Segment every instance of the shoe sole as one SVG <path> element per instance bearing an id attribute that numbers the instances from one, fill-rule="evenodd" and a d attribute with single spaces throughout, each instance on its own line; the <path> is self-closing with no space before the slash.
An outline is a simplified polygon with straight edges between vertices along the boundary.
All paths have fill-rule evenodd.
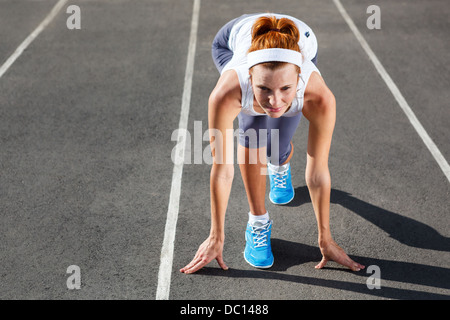
<path id="1" fill-rule="evenodd" d="M 243 253 L 245 261 L 250 265 L 253 267 L 261 269 L 267 269 L 272 267 L 273 265 L 273 261 L 271 265 L 265 266 L 257 266 L 251 263 L 247 260 L 245 256 L 245 252 Z"/>
<path id="2" fill-rule="evenodd" d="M 270 196 L 269 194 L 269 199 L 271 202 L 272 203 L 276 205 L 284 205 L 289 203 L 293 200 L 295 196 L 295 192 L 294 191 L 292 198 L 286 202 L 282 203 L 280 203 L 274 202 Z"/>

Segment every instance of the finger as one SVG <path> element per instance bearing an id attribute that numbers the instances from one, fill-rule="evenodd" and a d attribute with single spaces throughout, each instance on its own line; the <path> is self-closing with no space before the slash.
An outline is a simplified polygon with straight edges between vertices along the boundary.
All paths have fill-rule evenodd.
<path id="1" fill-rule="evenodd" d="M 180 269 L 179 271 L 183 273 L 188 269 L 188 265 L 186 265 L 186 266 Z"/>
<path id="2" fill-rule="evenodd" d="M 321 269 L 326 265 L 328 261 L 327 259 L 323 257 L 320 263 L 315 266 L 316 269 Z"/>
<path id="3" fill-rule="evenodd" d="M 189 263 L 184 267 L 180 269 L 180 272 L 184 272 L 189 269 L 197 263 L 199 258 L 199 253 L 197 252 L 193 259 L 192 259 L 190 263 Z"/>
<path id="4" fill-rule="evenodd" d="M 222 256 L 220 256 L 216 258 L 217 261 L 220 267 L 224 270 L 228 270 L 228 267 L 223 260 Z"/>
<path id="5" fill-rule="evenodd" d="M 185 273 L 186 274 L 190 273 L 190 271 L 199 261 L 196 260 L 194 261 L 182 269 L 181 272 Z"/>
<path id="6" fill-rule="evenodd" d="M 190 269 L 200 261 L 201 259 L 197 258 L 199 257 L 194 257 L 194 259 L 188 264 L 183 268 L 179 270 L 182 272 L 185 272 Z"/>
<path id="7" fill-rule="evenodd" d="M 198 261 L 197 264 L 196 264 L 189 269 L 184 272 L 185 274 L 189 274 L 194 273 L 205 266 L 206 265 L 210 262 L 211 261 L 209 261 L 202 259 Z"/>
<path id="8" fill-rule="evenodd" d="M 352 268 L 351 266 L 352 271 L 359 271 L 365 268 L 365 266 L 353 261 L 353 263 Z"/>
<path id="9" fill-rule="evenodd" d="M 348 257 L 348 258 L 344 264 L 346 266 L 352 270 L 353 271 L 360 271 L 360 270 L 365 268 L 366 267 L 354 261 Z"/>
<path id="10" fill-rule="evenodd" d="M 189 267 L 189 265 L 186 265 L 186 266 L 182 268 L 179 270 L 181 273 L 185 273 L 185 272 Z"/>
<path id="11" fill-rule="evenodd" d="M 344 250 L 339 247 L 339 254 L 331 259 L 338 263 L 346 267 L 347 267 L 353 271 L 358 271 L 361 269 L 359 264 L 352 260 L 344 251 Z"/>

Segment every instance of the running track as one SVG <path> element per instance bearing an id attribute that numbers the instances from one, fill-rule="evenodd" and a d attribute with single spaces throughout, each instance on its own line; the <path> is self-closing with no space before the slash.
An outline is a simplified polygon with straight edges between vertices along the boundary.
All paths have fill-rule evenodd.
<path id="1" fill-rule="evenodd" d="M 0 218 L 0 299 L 296 299 L 450 299 L 449 171 L 450 149 L 449 70 L 450 51 L 448 37 L 450 7 L 446 0 L 420 1 L 376 1 L 381 10 L 381 31 L 366 28 L 368 0 L 274 1 L 128 1 L 0 0 Z M 319 41 L 318 67 L 337 100 L 338 115 L 330 157 L 332 180 L 331 224 L 335 240 L 358 262 L 381 268 L 381 289 L 370 290 L 365 283 L 371 274 L 349 272 L 331 262 L 325 270 L 314 270 L 314 265 L 320 260 L 314 216 L 304 180 L 307 121 L 303 119 L 294 141 L 296 153 L 292 162 L 296 198 L 288 207 L 267 206 L 275 225 L 272 238 L 276 264 L 269 270 L 256 270 L 245 263 L 242 255 L 248 206 L 238 167 L 236 172 L 227 213 L 224 258 L 231 270 L 222 272 L 215 261 L 196 274 L 187 276 L 177 271 L 190 260 L 209 231 L 209 164 L 194 164 L 174 165 L 171 156 L 177 145 L 174 131 L 185 126 L 194 138 L 194 124 L 202 124 L 202 134 L 207 128 L 207 99 L 219 76 L 210 57 L 210 44 L 218 28 L 231 19 L 247 12 L 281 12 L 301 18 L 314 29 Z M 66 25 L 68 5 L 78 5 L 81 10 L 81 30 L 69 30 Z M 67 289 L 68 266 L 80 266 L 81 289 Z M 207 148 L 207 142 L 198 145 L 179 145 L 184 152 Z"/>

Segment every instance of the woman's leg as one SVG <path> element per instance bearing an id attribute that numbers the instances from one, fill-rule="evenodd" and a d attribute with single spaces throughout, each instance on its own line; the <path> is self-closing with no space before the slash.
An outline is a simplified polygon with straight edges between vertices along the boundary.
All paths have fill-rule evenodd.
<path id="1" fill-rule="evenodd" d="M 241 174 L 246 191 L 251 213 L 258 215 L 266 213 L 265 203 L 267 160 L 277 166 L 285 164 L 289 162 L 293 153 L 293 147 L 292 140 L 301 119 L 301 113 L 293 117 L 289 117 L 271 118 L 267 116 L 249 116 L 241 112 L 238 117 L 239 121 L 240 135 L 238 153 L 238 161 L 240 165 Z M 276 203 L 278 198 L 282 199 L 287 198 L 291 199 L 293 196 L 292 184 L 286 189 L 277 190 L 271 187 L 272 198 L 272 202 Z"/>
<path id="2" fill-rule="evenodd" d="M 228 42 L 231 30 L 235 23 L 239 21 L 240 18 L 235 18 L 224 25 L 217 33 L 213 41 L 212 45 L 211 50 L 213 61 L 215 63 L 216 67 L 220 73 L 227 63 L 231 60 L 233 56 L 233 52 L 231 50 L 228 46 Z"/>
<path id="3" fill-rule="evenodd" d="M 267 211 L 265 207 L 266 179 L 265 171 L 267 171 L 266 155 L 266 147 L 255 149 L 247 148 L 239 144 L 238 149 L 238 161 L 243 181 L 245 187 L 250 210 L 253 215 L 264 215 Z M 251 162 L 255 162 L 256 159 L 256 163 L 249 163 Z M 263 157 L 260 156 L 262 153 Z"/>
<path id="4" fill-rule="evenodd" d="M 268 138 L 268 145 L 267 150 L 270 161 L 268 164 L 268 169 L 270 184 L 269 198 L 272 203 L 280 205 L 289 203 L 295 197 L 295 191 L 292 184 L 291 170 L 289 162 L 293 154 L 293 148 L 292 139 L 295 133 L 301 118 L 301 113 L 293 117 L 269 118 L 268 121 L 268 127 L 271 133 Z"/>
<path id="5" fill-rule="evenodd" d="M 267 141 L 267 156 L 270 161 L 270 163 L 279 166 L 288 163 L 293 155 L 293 147 L 292 140 L 295 133 L 300 122 L 302 115 L 300 112 L 299 114 L 292 117 L 268 118 L 267 123 L 268 131 L 269 133 Z"/>
<path id="6" fill-rule="evenodd" d="M 247 115 L 241 112 L 238 116 L 240 132 L 239 136 L 238 157 L 238 161 L 251 213 L 255 215 L 262 215 L 266 213 L 265 202 L 266 183 L 267 161 L 266 157 L 267 151 L 266 145 L 267 143 L 267 116 L 253 116 Z"/>
<path id="7" fill-rule="evenodd" d="M 232 20 L 226 23 L 217 33 L 213 41 L 211 49 L 212 57 L 217 69 L 221 73 L 226 64 L 231 60 L 233 56 L 233 52 L 231 50 L 228 46 L 228 41 L 230 36 L 231 30 L 235 24 L 244 19 L 255 14 L 244 14 L 239 17 Z"/>
<path id="8" fill-rule="evenodd" d="M 273 265 L 274 259 L 271 247 L 271 235 L 272 221 L 265 207 L 266 179 L 265 171 L 267 170 L 266 157 L 267 147 L 265 146 L 267 137 L 266 120 L 267 116 L 249 116 L 241 113 L 238 117 L 240 130 L 239 135 L 238 156 L 238 160 L 242 177 L 246 191 L 248 202 L 250 207 L 249 218 L 245 234 L 246 243 L 244 251 L 244 257 L 247 263 L 258 268 L 269 268 Z M 255 140 L 255 137 L 260 139 Z"/>

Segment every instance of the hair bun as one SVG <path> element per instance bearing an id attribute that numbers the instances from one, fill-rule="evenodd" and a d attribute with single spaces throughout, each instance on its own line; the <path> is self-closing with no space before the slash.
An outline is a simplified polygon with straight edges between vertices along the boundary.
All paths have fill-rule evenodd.
<path id="1" fill-rule="evenodd" d="M 300 36 L 298 29 L 294 22 L 287 18 L 278 19 L 274 16 L 262 16 L 255 21 L 252 28 L 252 43 L 249 52 L 263 49 L 274 48 L 282 48 L 300 51 L 298 44 Z"/>
<path id="2" fill-rule="evenodd" d="M 252 39 L 257 38 L 255 37 L 261 36 L 270 32 L 271 31 L 277 31 L 281 33 L 285 34 L 293 38 L 294 41 L 299 42 L 299 32 L 295 24 L 292 20 L 285 18 L 278 19 L 274 16 L 264 16 L 257 19 L 254 24 L 252 30 Z"/>

